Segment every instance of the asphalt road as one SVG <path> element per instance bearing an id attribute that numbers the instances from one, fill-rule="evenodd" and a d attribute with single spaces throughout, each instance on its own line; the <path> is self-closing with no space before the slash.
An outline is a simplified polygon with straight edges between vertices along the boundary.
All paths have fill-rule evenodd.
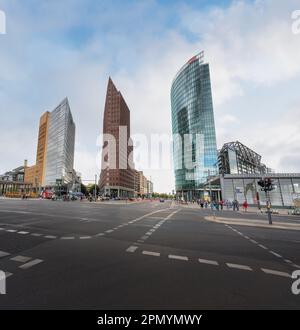
<path id="1" fill-rule="evenodd" d="M 241 225 L 217 223 L 206 219 L 212 211 L 182 207 L 169 203 L 148 202 L 126 205 L 112 205 L 77 202 L 28 201 L 0 200 L 0 269 L 7 274 L 7 295 L 0 295 L 0 309 L 274 309 L 300 309 L 300 295 L 294 295 L 290 289 L 294 280 L 290 277 L 293 271 L 300 268 L 300 231 L 250 227 Z M 245 218 L 243 213 L 223 212 L 222 217 Z"/>

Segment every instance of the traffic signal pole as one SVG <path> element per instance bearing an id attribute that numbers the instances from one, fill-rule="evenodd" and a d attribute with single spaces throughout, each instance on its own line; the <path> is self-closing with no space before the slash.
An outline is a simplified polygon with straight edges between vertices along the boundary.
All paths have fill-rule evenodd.
<path id="1" fill-rule="evenodd" d="M 266 196 L 267 208 L 267 212 L 268 216 L 269 224 L 272 225 L 272 219 L 271 210 L 271 206 L 270 195 L 268 190 L 265 190 Z"/>
<path id="2" fill-rule="evenodd" d="M 270 191 L 272 191 L 274 189 L 271 178 L 262 178 L 259 182 L 258 180 L 258 185 L 261 186 L 261 191 L 264 191 L 266 196 L 266 200 L 267 212 L 268 216 L 269 224 L 272 225 L 271 206 Z"/>

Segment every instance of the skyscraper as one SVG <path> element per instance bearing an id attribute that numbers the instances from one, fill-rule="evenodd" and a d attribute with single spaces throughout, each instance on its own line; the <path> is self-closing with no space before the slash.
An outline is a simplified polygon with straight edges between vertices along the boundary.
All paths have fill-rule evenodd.
<path id="1" fill-rule="evenodd" d="M 202 52 L 191 58 L 180 70 L 175 77 L 172 84 L 171 93 L 172 129 L 175 136 L 173 148 L 174 157 L 175 177 L 176 188 L 177 194 L 191 200 L 194 196 L 199 197 L 203 196 L 203 184 L 208 176 L 216 173 L 217 155 L 216 137 L 215 128 L 211 88 L 209 64 L 203 62 L 204 53 Z"/>
<path id="2" fill-rule="evenodd" d="M 38 141 L 36 161 L 36 165 L 26 168 L 25 173 L 25 182 L 31 182 L 35 188 L 48 187 L 56 186 L 57 180 L 61 180 L 62 185 L 72 182 L 74 159 L 75 133 L 75 125 L 72 116 L 68 100 L 66 97 L 52 112 L 45 112 L 40 119 Z"/>
<path id="3" fill-rule="evenodd" d="M 133 148 L 130 137 L 130 111 L 122 95 L 115 86 L 111 78 L 109 78 L 106 97 L 103 122 L 103 130 L 104 138 L 102 152 L 102 163 L 100 179 L 99 183 L 100 193 L 106 195 L 113 197 L 130 197 L 134 195 L 134 182 L 133 161 Z M 105 137 L 109 136 L 113 137 L 115 143 Z"/>

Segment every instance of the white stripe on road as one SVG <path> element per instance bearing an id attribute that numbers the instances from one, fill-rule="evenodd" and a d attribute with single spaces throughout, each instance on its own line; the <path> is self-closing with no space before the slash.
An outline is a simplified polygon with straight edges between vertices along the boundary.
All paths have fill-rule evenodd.
<path id="1" fill-rule="evenodd" d="M 268 248 L 261 244 L 257 245 L 263 249 L 267 250 Z"/>
<path id="2" fill-rule="evenodd" d="M 40 263 L 44 261 L 39 259 L 35 259 L 27 263 L 20 266 L 18 267 L 22 269 L 27 269 Z"/>
<path id="3" fill-rule="evenodd" d="M 270 253 L 279 258 L 282 258 L 282 256 L 277 253 L 276 253 L 273 251 L 269 251 Z"/>
<path id="4" fill-rule="evenodd" d="M 74 237 L 61 237 L 61 240 L 73 240 L 76 238 Z"/>
<path id="5" fill-rule="evenodd" d="M 0 251 L 0 258 L 3 257 L 10 255 L 10 253 L 4 251 Z"/>
<path id="6" fill-rule="evenodd" d="M 291 275 L 288 273 L 274 270 L 261 268 L 261 269 L 264 273 L 269 274 L 285 277 L 291 278 Z"/>
<path id="7" fill-rule="evenodd" d="M 149 238 L 147 237 L 149 236 L 145 235 L 140 238 L 143 240 L 145 240 Z"/>
<path id="8" fill-rule="evenodd" d="M 285 262 L 288 263 L 292 264 L 292 261 L 287 259 L 284 259 Z"/>
<path id="9" fill-rule="evenodd" d="M 250 243 L 251 242 L 254 244 L 258 244 L 258 242 L 252 239 L 250 239 Z"/>
<path id="10" fill-rule="evenodd" d="M 142 254 L 146 255 L 159 257 L 160 255 L 160 253 L 156 252 L 147 251 L 143 251 Z"/>
<path id="11" fill-rule="evenodd" d="M 21 231 L 19 231 L 18 234 L 25 235 L 29 234 L 29 232 Z"/>
<path id="12" fill-rule="evenodd" d="M 31 236 L 38 237 L 42 236 L 42 234 L 36 233 L 32 233 Z"/>
<path id="13" fill-rule="evenodd" d="M 126 252 L 130 252 L 131 253 L 135 252 L 138 248 L 137 246 L 130 246 L 126 251 Z"/>
<path id="14" fill-rule="evenodd" d="M 50 239 L 55 239 L 58 237 L 56 236 L 48 235 L 46 236 L 45 237 L 45 238 Z"/>
<path id="15" fill-rule="evenodd" d="M 33 258 L 29 257 L 19 255 L 19 256 L 14 257 L 10 259 L 10 260 L 23 263 L 27 262 Z"/>
<path id="16" fill-rule="evenodd" d="M 184 256 L 174 255 L 169 255 L 168 258 L 170 259 L 174 259 L 179 260 L 188 261 L 188 257 Z"/>
<path id="17" fill-rule="evenodd" d="M 145 235 L 149 236 L 153 234 L 153 232 L 150 232 L 150 231 L 145 234 Z"/>
<path id="18" fill-rule="evenodd" d="M 91 239 L 91 236 L 83 236 L 79 238 L 82 240 Z"/>
<path id="19" fill-rule="evenodd" d="M 5 275 L 6 279 L 13 275 L 13 273 L 7 272 L 5 272 Z"/>
<path id="20" fill-rule="evenodd" d="M 204 259 L 198 259 L 198 260 L 200 263 L 214 265 L 218 266 L 220 264 L 216 261 Z"/>
<path id="21" fill-rule="evenodd" d="M 102 236 L 104 236 L 104 233 L 100 233 L 96 234 L 97 237 Z"/>
<path id="22" fill-rule="evenodd" d="M 226 265 L 230 268 L 232 268 L 244 270 L 252 271 L 252 268 L 248 266 L 244 265 L 235 264 L 231 263 L 226 263 Z"/>
<path id="23" fill-rule="evenodd" d="M 105 233 L 112 233 L 114 231 L 112 230 L 106 230 Z"/>
<path id="24" fill-rule="evenodd" d="M 14 233 L 18 231 L 16 230 L 9 229 L 11 230 L 7 230 L 7 232 Z"/>

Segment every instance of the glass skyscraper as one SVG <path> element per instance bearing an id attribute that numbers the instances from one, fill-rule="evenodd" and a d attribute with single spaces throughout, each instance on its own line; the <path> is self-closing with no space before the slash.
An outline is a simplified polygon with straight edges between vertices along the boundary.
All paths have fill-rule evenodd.
<path id="1" fill-rule="evenodd" d="M 174 139 L 173 149 L 174 161 L 176 190 L 177 194 L 187 199 L 203 196 L 203 185 L 209 175 L 217 174 L 217 152 L 215 128 L 211 88 L 209 64 L 203 62 L 204 53 L 202 52 L 189 60 L 180 70 L 175 77 L 172 84 L 171 93 L 172 127 Z"/>
<path id="2" fill-rule="evenodd" d="M 56 186 L 56 180 L 62 180 L 62 184 L 68 183 L 72 181 L 72 177 L 74 161 L 75 131 L 75 126 L 69 104 L 68 100 L 66 97 L 49 115 L 49 124 L 47 135 L 46 161 L 45 176 L 45 186 Z"/>

